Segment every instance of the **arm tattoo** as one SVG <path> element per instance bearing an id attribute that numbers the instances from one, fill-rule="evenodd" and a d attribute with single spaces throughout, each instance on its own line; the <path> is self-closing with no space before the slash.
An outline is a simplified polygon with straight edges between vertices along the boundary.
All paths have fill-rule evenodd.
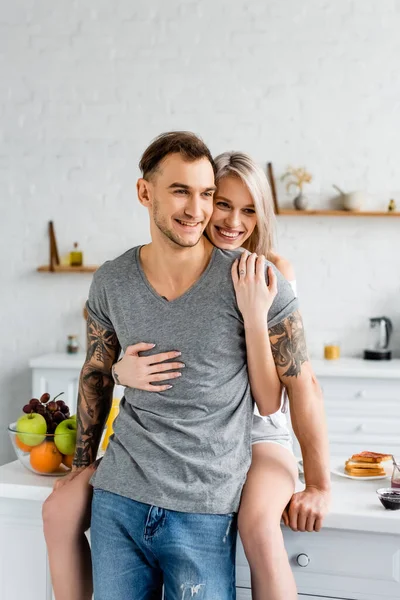
<path id="1" fill-rule="evenodd" d="M 89 316 L 87 322 L 87 356 L 81 372 L 79 384 L 77 415 L 77 441 L 73 466 L 78 467 L 87 466 L 94 462 L 105 422 L 111 406 L 114 383 L 112 376 L 112 366 L 119 355 L 120 346 L 115 332 L 103 328 Z"/>
<path id="2" fill-rule="evenodd" d="M 288 377 L 297 377 L 301 372 L 301 365 L 308 360 L 306 344 L 302 319 L 300 313 L 296 311 L 281 322 L 269 329 L 269 334 L 272 352 L 277 369 L 285 369 L 282 375 Z"/>

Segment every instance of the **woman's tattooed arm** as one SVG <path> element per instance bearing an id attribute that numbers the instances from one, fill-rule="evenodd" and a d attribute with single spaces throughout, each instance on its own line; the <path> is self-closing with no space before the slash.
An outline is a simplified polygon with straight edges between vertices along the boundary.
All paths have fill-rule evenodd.
<path id="1" fill-rule="evenodd" d="M 302 453 L 306 485 L 306 496 L 308 489 L 318 490 L 328 499 L 330 486 L 328 438 L 324 412 L 322 392 L 314 373 L 307 352 L 304 330 L 301 314 L 297 311 L 269 330 L 269 336 L 274 359 L 279 378 L 287 390 L 290 406 L 290 415 L 293 429 L 299 441 Z"/>
<path id="2" fill-rule="evenodd" d="M 281 322 L 269 329 L 269 334 L 273 356 L 280 378 L 285 377 L 296 377 L 301 374 L 301 367 L 304 362 L 308 361 L 307 351 L 302 318 L 298 310 Z"/>
<path id="3" fill-rule="evenodd" d="M 87 326 L 87 356 L 80 375 L 77 412 L 77 441 L 73 465 L 73 469 L 79 469 L 92 464 L 95 460 L 104 425 L 111 407 L 114 384 L 112 376 L 112 366 L 118 359 L 121 348 L 115 332 L 105 329 L 88 315 Z"/>

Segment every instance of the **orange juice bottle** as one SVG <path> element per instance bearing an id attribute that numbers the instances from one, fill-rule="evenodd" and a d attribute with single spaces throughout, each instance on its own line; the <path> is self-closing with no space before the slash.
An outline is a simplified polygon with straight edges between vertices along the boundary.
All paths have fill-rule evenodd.
<path id="1" fill-rule="evenodd" d="M 101 448 L 102 451 L 105 451 L 108 445 L 110 435 L 114 434 L 113 433 L 113 424 L 115 419 L 119 412 L 119 408 L 120 398 L 113 398 L 112 405 L 106 424 L 105 433 L 102 441 Z"/>

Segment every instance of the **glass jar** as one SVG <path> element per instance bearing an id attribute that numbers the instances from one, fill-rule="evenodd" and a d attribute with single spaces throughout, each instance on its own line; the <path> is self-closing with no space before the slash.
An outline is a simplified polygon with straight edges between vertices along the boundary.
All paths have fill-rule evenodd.
<path id="1" fill-rule="evenodd" d="M 400 489 L 400 464 L 394 461 L 393 464 L 393 469 L 391 481 L 391 487 Z"/>

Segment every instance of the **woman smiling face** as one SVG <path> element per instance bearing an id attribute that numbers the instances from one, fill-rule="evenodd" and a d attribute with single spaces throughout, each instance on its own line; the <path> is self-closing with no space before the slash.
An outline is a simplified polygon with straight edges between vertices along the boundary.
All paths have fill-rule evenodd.
<path id="1" fill-rule="evenodd" d="M 232 250 L 240 247 L 252 234 L 257 224 L 257 217 L 252 197 L 247 187 L 239 177 L 228 175 L 219 180 L 214 197 L 214 209 L 209 223 L 206 229 L 207 236 L 212 243 L 219 248 L 227 250 Z"/>

